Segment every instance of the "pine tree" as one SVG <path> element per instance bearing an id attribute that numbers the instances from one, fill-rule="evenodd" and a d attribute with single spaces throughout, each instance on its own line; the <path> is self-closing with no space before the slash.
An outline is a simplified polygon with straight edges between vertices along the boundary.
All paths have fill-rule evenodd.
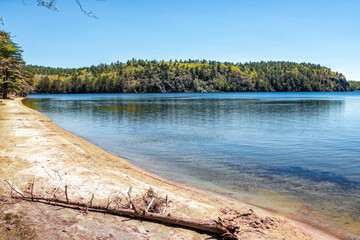
<path id="1" fill-rule="evenodd" d="M 9 34 L 5 32 L 0 30 L 0 91 L 3 98 L 8 98 L 8 93 L 16 93 L 21 90 L 21 86 L 24 80 L 24 62 L 22 58 L 22 52 L 18 45 L 13 42 L 10 38 Z"/>

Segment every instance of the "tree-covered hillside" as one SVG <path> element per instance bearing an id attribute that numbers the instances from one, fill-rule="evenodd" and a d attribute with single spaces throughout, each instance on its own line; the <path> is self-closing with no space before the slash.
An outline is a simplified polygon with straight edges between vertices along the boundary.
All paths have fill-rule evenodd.
<path id="1" fill-rule="evenodd" d="M 35 74 L 37 80 L 35 89 L 35 93 L 154 93 L 177 92 L 257 92 L 280 91 L 350 91 L 351 87 L 342 74 L 333 72 L 328 68 L 313 64 L 306 63 L 280 62 L 262 62 L 239 64 L 202 61 L 197 60 L 161 62 L 155 61 L 133 60 L 126 63 L 119 62 L 108 65 L 104 64 L 76 69 L 68 69 L 33 66 L 28 66 L 28 71 Z"/>
<path id="2" fill-rule="evenodd" d="M 353 90 L 360 90 L 360 81 L 348 81 Z"/>

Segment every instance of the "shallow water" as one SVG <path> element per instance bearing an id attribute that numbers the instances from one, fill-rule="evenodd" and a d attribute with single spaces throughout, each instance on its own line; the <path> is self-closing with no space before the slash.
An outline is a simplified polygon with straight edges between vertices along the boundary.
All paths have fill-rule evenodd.
<path id="1" fill-rule="evenodd" d="M 115 94 L 31 95 L 23 103 L 45 114 L 61 127 L 136 165 L 161 176 L 174 181 L 229 195 L 254 204 L 272 209 L 294 218 L 324 227 L 331 224 L 360 237 L 360 92 L 347 92 L 345 93 L 222 93 L 200 94 Z"/>

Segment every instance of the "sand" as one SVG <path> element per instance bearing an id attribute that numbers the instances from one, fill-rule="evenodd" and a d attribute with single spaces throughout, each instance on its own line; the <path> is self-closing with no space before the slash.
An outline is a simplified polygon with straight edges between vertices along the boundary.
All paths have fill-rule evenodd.
<path id="1" fill-rule="evenodd" d="M 35 230 L 37 239 L 215 239 L 214 236 L 204 233 L 157 223 L 137 220 L 129 218 L 76 210 L 43 204 L 9 199 L 10 189 L 3 180 L 8 179 L 15 182 L 15 186 L 20 190 L 26 189 L 28 183 L 35 179 L 35 193 L 49 195 L 58 185 L 62 189 L 68 184 L 69 199 L 80 201 L 89 201 L 91 194 L 95 193 L 94 203 L 105 204 L 109 196 L 113 197 L 120 192 L 125 193 L 132 186 L 132 196 L 143 195 L 151 186 L 160 196 L 167 196 L 171 201 L 166 212 L 176 215 L 206 220 L 216 219 L 220 216 L 224 218 L 224 209 L 234 209 L 241 212 L 254 211 L 252 215 L 241 219 L 241 230 L 238 235 L 242 239 L 334 239 L 333 237 L 311 227 L 262 209 L 222 196 L 174 183 L 149 173 L 130 164 L 122 158 L 112 155 L 79 137 L 69 133 L 55 125 L 50 119 L 38 112 L 23 106 L 20 99 L 4 100 L 5 105 L 0 105 L 0 205 L 3 211 L 19 214 Z"/>

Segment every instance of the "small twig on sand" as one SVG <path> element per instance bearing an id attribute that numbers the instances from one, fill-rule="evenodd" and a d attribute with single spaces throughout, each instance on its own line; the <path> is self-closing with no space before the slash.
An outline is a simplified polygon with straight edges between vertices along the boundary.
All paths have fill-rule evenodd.
<path id="1" fill-rule="evenodd" d="M 164 209 L 162 213 L 163 214 L 165 214 L 168 204 L 168 195 L 166 195 L 166 199 L 165 200 L 166 204 Z"/>
<path id="2" fill-rule="evenodd" d="M 89 203 L 89 207 L 93 206 L 92 205 L 92 202 L 94 198 L 94 194 L 93 194 L 91 199 Z"/>
<path id="3" fill-rule="evenodd" d="M 68 195 L 67 188 L 68 190 L 68 185 L 65 185 L 65 194 L 67 203 L 69 203 Z"/>
<path id="4" fill-rule="evenodd" d="M 51 196 L 51 198 L 55 198 L 53 197 L 57 198 L 56 197 L 55 195 L 58 190 L 62 184 L 62 179 L 58 171 L 56 170 L 52 170 L 55 172 L 56 172 L 59 177 L 60 181 L 60 182 L 53 192 Z"/>
<path id="5" fill-rule="evenodd" d="M 14 181 L 13 179 L 11 186 L 12 186 L 11 189 L 10 195 L 12 198 L 13 191 Z"/>
<path id="6" fill-rule="evenodd" d="M 62 182 L 62 178 L 59 172 L 60 171 L 54 170 L 53 170 L 56 174 L 57 172 L 57 174 L 59 177 Z"/>
<path id="7" fill-rule="evenodd" d="M 128 191 L 129 200 L 128 200 L 129 202 L 132 206 L 137 216 L 138 214 L 139 216 L 140 212 L 137 207 L 135 203 L 132 201 L 131 196 L 132 190 L 132 186 L 131 186 Z"/>
<path id="8" fill-rule="evenodd" d="M 13 191 L 17 193 L 22 197 L 25 198 L 25 196 L 20 192 L 15 189 L 16 188 L 12 186 L 8 180 L 4 180 L 7 184 L 8 182 L 8 184 Z"/>
<path id="9" fill-rule="evenodd" d="M 96 187 L 92 193 L 91 192 L 89 199 L 88 197 L 88 202 L 92 201 L 92 199 L 95 193 L 98 189 L 100 186 L 101 180 L 101 176 L 97 173 L 94 172 L 93 174 L 97 175 L 99 178 L 98 183 Z"/>
<path id="10" fill-rule="evenodd" d="M 33 202 L 34 196 L 34 190 L 35 182 L 35 178 L 33 178 L 33 180 L 31 184 L 31 196 Z"/>
<path id="11" fill-rule="evenodd" d="M 107 202 L 106 209 L 108 209 L 110 205 L 113 201 L 110 201 L 110 196 L 108 196 L 108 201 Z"/>
<path id="12" fill-rule="evenodd" d="M 154 202 L 155 198 L 152 198 L 152 199 L 148 206 L 147 211 L 149 211 L 149 209 L 150 209 L 153 202 Z"/>

